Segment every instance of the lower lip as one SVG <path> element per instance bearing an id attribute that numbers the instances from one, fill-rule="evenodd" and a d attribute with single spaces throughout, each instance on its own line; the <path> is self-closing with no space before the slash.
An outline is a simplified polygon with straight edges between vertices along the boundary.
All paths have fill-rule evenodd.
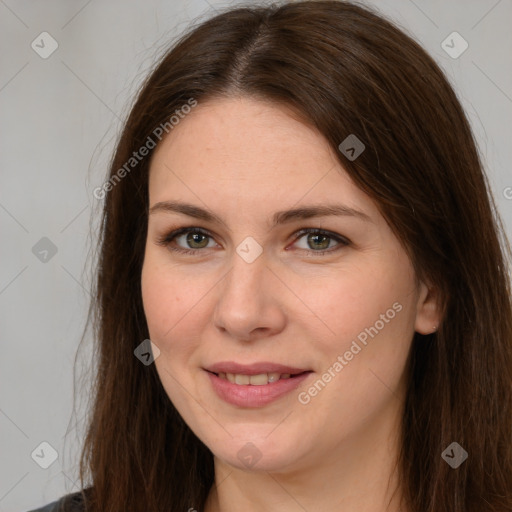
<path id="1" fill-rule="evenodd" d="M 264 385 L 237 385 L 219 377 L 211 372 L 207 372 L 213 387 L 219 397 L 230 404 L 242 407 L 261 407 L 275 400 L 297 388 L 312 372 L 308 372 L 286 379 L 281 379 L 275 382 Z"/>

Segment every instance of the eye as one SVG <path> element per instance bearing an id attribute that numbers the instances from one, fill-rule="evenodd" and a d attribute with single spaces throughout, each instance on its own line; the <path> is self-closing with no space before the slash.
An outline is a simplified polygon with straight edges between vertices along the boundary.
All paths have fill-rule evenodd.
<path id="1" fill-rule="evenodd" d="M 180 253 L 197 255 L 200 249 L 205 249 L 208 245 L 203 242 L 208 238 L 212 238 L 212 235 L 204 229 L 195 227 L 184 227 L 172 231 L 157 240 L 158 244 Z M 192 249 L 185 249 L 181 247 L 175 247 L 170 244 L 175 240 L 180 238 L 185 238 L 185 243 L 189 243 L 192 245 Z"/>
<path id="2" fill-rule="evenodd" d="M 300 235 L 298 240 L 305 237 L 306 243 L 309 247 L 315 247 L 320 250 L 312 250 L 305 249 L 306 251 L 315 255 L 321 255 L 334 252 L 346 246 L 350 245 L 350 241 L 340 235 L 327 231 L 315 228 L 307 228 L 299 231 L 296 235 Z M 338 243 L 334 248 L 329 248 L 333 239 Z"/>
<path id="3" fill-rule="evenodd" d="M 173 251 L 184 254 L 199 255 L 202 249 L 212 248 L 212 246 L 208 247 L 208 238 L 213 239 L 213 235 L 206 230 L 198 227 L 190 226 L 177 229 L 170 232 L 157 239 L 157 244 L 168 248 Z M 306 237 L 306 245 L 320 250 L 313 250 L 305 248 L 301 249 L 308 253 L 316 256 L 334 252 L 343 248 L 351 243 L 348 239 L 338 234 L 316 228 L 306 228 L 294 233 L 296 242 L 302 238 Z M 189 244 L 189 248 L 174 245 L 181 237 L 184 244 Z M 338 243 L 334 248 L 330 247 L 332 240 Z"/>

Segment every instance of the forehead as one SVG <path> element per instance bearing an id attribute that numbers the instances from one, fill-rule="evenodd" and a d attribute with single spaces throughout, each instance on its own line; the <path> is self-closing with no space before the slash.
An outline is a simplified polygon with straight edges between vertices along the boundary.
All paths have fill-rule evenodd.
<path id="1" fill-rule="evenodd" d="M 150 204 L 171 199 L 189 199 L 223 207 L 227 202 L 245 208 L 278 210 L 297 203 L 341 202 L 349 206 L 366 209 L 370 213 L 376 211 L 373 201 L 353 183 L 325 138 L 314 128 L 300 121 L 294 113 L 284 106 L 248 98 L 223 98 L 200 103 L 173 128 L 157 147 L 151 161 L 149 186 Z"/>

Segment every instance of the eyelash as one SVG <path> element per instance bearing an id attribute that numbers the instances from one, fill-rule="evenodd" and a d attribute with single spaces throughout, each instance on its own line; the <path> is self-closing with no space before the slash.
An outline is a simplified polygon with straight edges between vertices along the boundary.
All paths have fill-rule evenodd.
<path id="1" fill-rule="evenodd" d="M 199 233 L 209 237 L 213 238 L 212 234 L 206 230 L 193 226 L 183 227 L 172 231 L 162 236 L 157 238 L 156 244 L 166 247 L 171 250 L 183 254 L 188 254 L 196 256 L 204 249 L 184 249 L 170 246 L 171 242 L 178 236 L 182 234 L 191 232 L 195 233 Z M 335 240 L 341 244 L 333 248 L 321 251 L 305 250 L 307 253 L 321 256 L 327 253 L 332 253 L 345 247 L 351 245 L 349 240 L 334 233 L 316 228 L 306 228 L 294 233 L 298 238 L 294 241 L 298 241 L 303 235 L 313 233 L 311 234 L 323 235 Z"/>

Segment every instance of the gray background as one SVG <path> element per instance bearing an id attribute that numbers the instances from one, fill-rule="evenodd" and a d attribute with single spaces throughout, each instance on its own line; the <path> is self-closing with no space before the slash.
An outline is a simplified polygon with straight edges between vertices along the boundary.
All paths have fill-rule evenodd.
<path id="1" fill-rule="evenodd" d="M 79 354 L 76 379 L 77 403 L 73 412 L 73 366 L 86 317 L 91 277 L 90 245 L 95 236 L 101 203 L 91 192 L 103 183 L 113 146 L 133 96 L 144 75 L 168 44 L 191 25 L 192 20 L 203 19 L 230 3 L 201 0 L 137 1 L 133 0 L 33 1 L 0 0 L 0 37 L 3 49 L 0 76 L 1 141 L 0 222 L 2 234 L 0 276 L 1 353 L 0 369 L 0 511 L 19 512 L 43 505 L 79 488 L 77 465 L 83 431 L 81 422 L 86 404 L 91 334 L 86 335 L 84 348 Z M 448 74 L 471 121 L 509 237 L 512 230 L 512 187 L 510 130 L 512 109 L 512 32 L 510 28 L 512 4 L 511 0 L 390 0 L 380 1 L 365 2 L 377 6 L 424 46 Z M 469 43 L 468 49 L 457 58 L 449 57 L 440 44 L 455 30 Z M 30 45 L 40 42 L 42 32 L 47 32 L 59 43 L 56 51 L 44 60 Z M 50 461 L 50 452 L 41 442 L 47 442 L 59 453 L 56 461 L 45 470 L 35 462 Z M 44 249 L 46 236 L 57 249 L 56 254 L 33 251 L 34 246 Z M 49 39 L 45 39 L 45 52 L 49 47 Z"/>

